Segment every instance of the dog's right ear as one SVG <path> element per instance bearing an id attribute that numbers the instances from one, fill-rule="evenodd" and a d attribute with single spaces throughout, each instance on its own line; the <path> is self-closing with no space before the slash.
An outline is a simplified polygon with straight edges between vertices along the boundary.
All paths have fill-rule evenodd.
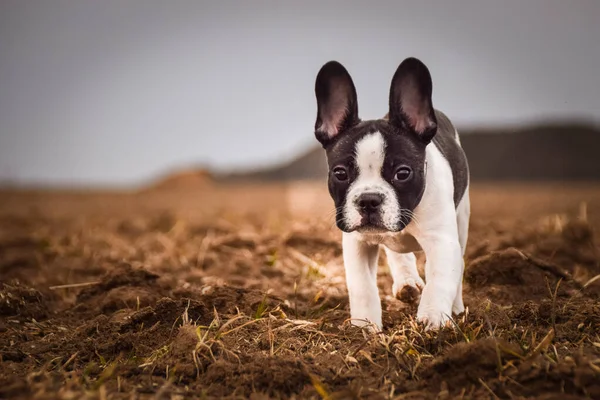
<path id="1" fill-rule="evenodd" d="M 325 147 L 333 141 L 339 134 L 360 122 L 358 115 L 357 95 L 354 84 L 350 75 L 343 65 L 336 61 L 331 61 L 322 66 L 317 76 L 315 86 L 315 93 L 318 107 L 315 128 L 315 135 L 318 141 Z"/>

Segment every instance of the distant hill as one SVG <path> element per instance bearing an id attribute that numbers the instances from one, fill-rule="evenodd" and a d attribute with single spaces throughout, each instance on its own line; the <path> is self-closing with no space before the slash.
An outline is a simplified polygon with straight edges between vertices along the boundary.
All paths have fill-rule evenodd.
<path id="1" fill-rule="evenodd" d="M 149 185 L 143 187 L 143 190 L 167 190 L 186 189 L 192 187 L 204 187 L 213 183 L 213 176 L 206 168 L 191 168 L 190 169 L 180 170 L 166 175 L 154 181 Z"/>
<path id="2" fill-rule="evenodd" d="M 512 131 L 500 130 L 474 131 L 466 132 L 461 138 L 462 143 L 470 164 L 472 179 L 491 181 L 502 180 L 525 181 L 575 181 L 600 180 L 600 129 L 591 125 L 539 125 Z"/>
<path id="3" fill-rule="evenodd" d="M 555 123 L 534 125 L 515 129 L 509 128 L 497 128 L 461 130 L 461 142 L 469 160 L 472 181 L 600 181 L 600 129 L 589 124 Z M 273 167 L 248 172 L 226 174 L 219 177 L 226 181 L 252 180 L 269 181 L 283 181 L 301 179 L 326 179 L 327 169 L 324 150 L 317 144 L 314 148 L 287 163 Z"/>
<path id="4" fill-rule="evenodd" d="M 222 174 L 218 176 L 219 180 L 224 181 L 255 180 L 262 181 L 266 180 L 271 181 L 303 180 L 319 179 L 327 177 L 328 169 L 323 148 L 319 145 L 294 159 L 288 162 L 283 164 L 265 168 L 242 172 L 237 172 Z"/>

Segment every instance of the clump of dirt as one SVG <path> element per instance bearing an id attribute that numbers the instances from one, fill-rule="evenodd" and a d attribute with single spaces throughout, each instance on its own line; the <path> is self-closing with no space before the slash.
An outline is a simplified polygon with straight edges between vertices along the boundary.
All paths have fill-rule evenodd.
<path id="1" fill-rule="evenodd" d="M 23 286 L 17 283 L 16 285 L 2 284 L 0 291 L 0 317 L 16 319 L 30 319 L 43 320 L 48 316 L 49 310 L 43 295 L 37 290 Z"/>
<path id="2" fill-rule="evenodd" d="M 236 387 L 240 389 L 236 391 L 237 395 L 246 397 L 255 392 L 263 393 L 268 396 L 287 397 L 293 394 L 301 392 L 305 385 L 310 383 L 309 378 L 299 361 L 286 358 L 258 355 L 251 359 L 246 357 L 238 362 L 219 361 L 210 365 L 202 379 L 208 384 L 212 383 L 212 389 L 217 396 L 221 395 L 225 396 L 231 393 L 231 388 Z"/>
<path id="3" fill-rule="evenodd" d="M 135 268 L 128 264 L 122 263 L 112 269 L 104 276 L 100 282 L 84 289 L 77 295 L 76 302 L 77 306 L 76 308 L 79 312 L 91 309 L 98 310 L 104 313 L 109 313 L 124 308 L 134 308 L 144 307 L 153 304 L 160 298 L 164 296 L 168 293 L 168 288 L 161 286 L 157 281 L 159 276 L 142 268 Z"/>
<path id="4" fill-rule="evenodd" d="M 523 396 L 532 396 L 537 398 L 542 394 L 556 397 L 544 397 L 557 399 L 570 398 L 600 398 L 600 385 L 598 381 L 599 375 L 595 369 L 588 366 L 598 364 L 597 360 L 592 360 L 584 356 L 576 355 L 573 357 L 569 356 L 555 362 L 541 356 L 532 357 L 519 364 L 517 368 L 511 368 L 504 374 L 512 380 L 508 386 L 510 391 L 519 390 Z M 510 393 L 507 389 L 504 394 L 508 395 Z"/>
<path id="5" fill-rule="evenodd" d="M 559 267 L 574 276 L 578 271 L 582 280 L 589 279 L 596 275 L 600 274 L 600 252 L 596 243 L 596 231 L 586 217 L 570 218 L 564 215 L 555 215 L 541 219 L 527 227 L 515 230 L 505 230 L 497 228 L 500 233 L 497 239 L 481 243 L 474 253 L 477 257 L 490 252 L 507 250 L 515 248 L 538 259 L 550 263 Z"/>
<path id="6" fill-rule="evenodd" d="M 171 343 L 170 347 L 171 355 L 176 359 L 181 359 L 191 355 L 195 351 L 200 340 L 199 328 L 189 323 L 180 326 L 177 334 Z"/>
<path id="7" fill-rule="evenodd" d="M 600 305 L 595 300 L 583 297 L 578 298 L 569 298 L 564 301 L 547 299 L 540 301 L 529 301 L 514 306 L 507 310 L 507 314 L 513 322 L 527 321 L 531 331 L 542 335 L 547 333 L 551 328 L 556 330 L 556 338 L 568 341 L 577 341 L 591 339 L 600 327 Z"/>
<path id="8" fill-rule="evenodd" d="M 427 382 L 427 386 L 441 387 L 443 381 L 451 388 L 462 388 L 472 385 L 480 385 L 480 379 L 487 380 L 495 377 L 502 373 L 504 364 L 521 358 L 521 351 L 518 346 L 505 341 L 492 338 L 486 338 L 469 343 L 461 343 L 448 347 L 441 356 L 436 357 L 424 370 L 421 377 Z"/>
<path id="9" fill-rule="evenodd" d="M 581 286 L 573 280 L 569 273 L 558 266 L 525 254 L 515 248 L 494 252 L 476 259 L 469 264 L 465 271 L 464 277 L 471 289 L 502 305 L 512 304 L 519 301 L 534 300 L 539 300 L 553 296 L 555 291 L 558 297 L 573 296 Z"/>

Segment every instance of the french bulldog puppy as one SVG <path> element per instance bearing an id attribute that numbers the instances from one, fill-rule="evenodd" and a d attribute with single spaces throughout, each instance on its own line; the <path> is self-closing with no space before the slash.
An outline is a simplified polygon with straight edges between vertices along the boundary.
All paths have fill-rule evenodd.
<path id="1" fill-rule="evenodd" d="M 329 168 L 328 188 L 335 205 L 337 227 L 342 231 L 343 256 L 352 322 L 359 326 L 369 325 L 382 329 L 382 310 L 376 278 L 380 245 L 384 247 L 393 280 L 393 294 L 405 300 L 420 297 L 416 319 L 430 329 L 436 329 L 450 323 L 453 315 L 463 313 L 462 284 L 464 265 L 463 257 L 467 241 L 470 212 L 468 163 L 457 132 L 446 115 L 434 108 L 432 102 L 432 80 L 428 68 L 417 58 L 407 58 L 398 67 L 391 81 L 388 114 L 383 119 L 361 120 L 358 112 L 357 93 L 352 79 L 345 67 L 338 62 L 331 61 L 322 66 L 316 78 L 315 89 L 317 104 L 315 135 L 325 150 Z M 419 275 L 414 252 L 425 252 L 425 282 Z"/>

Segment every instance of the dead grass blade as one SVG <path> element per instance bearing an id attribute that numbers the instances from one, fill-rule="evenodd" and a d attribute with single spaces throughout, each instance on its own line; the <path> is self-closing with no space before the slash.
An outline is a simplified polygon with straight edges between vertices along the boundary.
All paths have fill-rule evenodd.
<path id="1" fill-rule="evenodd" d="M 68 289 L 73 288 L 78 288 L 92 286 L 97 285 L 103 283 L 100 281 L 93 281 L 89 282 L 71 284 L 68 284 L 52 286 L 49 287 L 50 290 Z"/>
<path id="2" fill-rule="evenodd" d="M 500 399 L 486 383 L 480 378 L 478 378 L 479 381 L 482 385 L 490 394 L 494 399 L 500 400 Z"/>
<path id="3" fill-rule="evenodd" d="M 583 289 L 584 289 L 588 286 L 595 282 L 595 281 L 600 280 L 600 274 L 595 276 L 589 280 L 583 285 Z"/>
<path id="4" fill-rule="evenodd" d="M 548 349 L 555 336 L 555 332 L 552 328 L 549 332 L 540 342 L 534 349 L 529 356 L 532 357 Z"/>
<path id="5" fill-rule="evenodd" d="M 321 381 L 316 375 L 308 373 L 309 377 L 313 386 L 322 399 L 328 399 L 330 396 L 328 392 L 325 387 Z"/>

